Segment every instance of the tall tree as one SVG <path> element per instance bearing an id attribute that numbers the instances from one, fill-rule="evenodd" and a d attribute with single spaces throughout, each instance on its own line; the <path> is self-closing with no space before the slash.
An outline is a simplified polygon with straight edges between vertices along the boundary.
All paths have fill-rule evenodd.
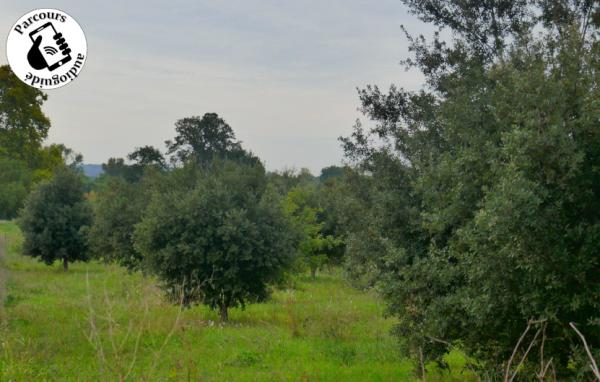
<path id="1" fill-rule="evenodd" d="M 166 169 L 166 164 L 165 159 L 163 155 L 159 150 L 152 146 L 145 146 L 138 148 L 128 155 L 128 159 L 134 162 L 138 166 L 154 166 L 160 169 Z"/>
<path id="2" fill-rule="evenodd" d="M 393 86 L 387 94 L 372 86 L 358 92 L 364 113 L 377 123 L 375 128 L 366 131 L 358 123 L 352 137 L 342 139 L 349 160 L 355 163 L 370 186 L 356 193 L 371 209 L 369 224 L 378 247 L 367 261 L 376 266 L 378 286 L 401 321 L 398 332 L 409 338 L 408 343 L 434 357 L 446 348 L 430 338 L 456 343 L 479 358 L 488 369 L 503 368 L 529 319 L 546 319 L 545 357 L 553 357 L 558 372 L 564 377 L 573 371 L 572 364 L 580 354 L 568 322 L 579 322 L 593 348 L 600 347 L 600 333 L 597 327 L 600 280 L 597 276 L 600 176 L 595 169 L 600 158 L 600 138 L 596 111 L 599 55 L 597 33 L 599 8 L 597 1 L 475 1 L 404 1 L 421 19 L 452 31 L 455 38 L 451 44 L 441 40 L 439 33 L 431 44 L 421 37 L 410 39 L 414 58 L 406 62 L 424 72 L 428 87 L 415 93 Z M 539 346 L 529 353 L 532 358 L 541 356 Z M 370 144 L 374 136 L 381 145 Z"/>
<path id="3" fill-rule="evenodd" d="M 51 123 L 41 109 L 42 104 L 47 100 L 47 96 L 38 89 L 28 86 L 17 78 L 7 65 L 0 67 L 0 155 L 25 161 L 31 166 L 43 141 L 47 136 Z"/>
<path id="4" fill-rule="evenodd" d="M 0 167 L 12 167 L 0 172 L 0 218 L 14 218 L 19 210 L 23 205 L 24 200 L 33 185 L 42 180 L 51 178 L 55 168 L 64 165 L 68 160 L 73 159 L 72 151 L 60 144 L 53 144 L 46 147 L 42 147 L 43 140 L 47 137 L 50 126 L 50 122 L 42 110 L 42 105 L 47 99 L 46 94 L 25 84 L 17 78 L 8 66 L 0 66 Z"/>
<path id="5" fill-rule="evenodd" d="M 196 116 L 180 119 L 175 124 L 175 129 L 177 134 L 173 141 L 166 141 L 167 151 L 167 155 L 172 155 L 171 161 L 182 163 L 193 161 L 199 163 L 210 163 L 213 158 L 220 158 L 252 164 L 258 164 L 258 158 L 247 152 L 241 147 L 241 142 L 236 140 L 234 131 L 226 122 L 215 113 L 207 113 L 202 117 Z"/>

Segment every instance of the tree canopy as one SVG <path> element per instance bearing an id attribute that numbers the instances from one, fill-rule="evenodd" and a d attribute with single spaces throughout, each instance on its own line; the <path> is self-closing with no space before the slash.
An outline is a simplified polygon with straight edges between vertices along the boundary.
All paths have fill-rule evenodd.
<path id="1" fill-rule="evenodd" d="M 436 34 L 431 44 L 421 37 L 409 37 L 414 57 L 406 63 L 421 70 L 427 78 L 427 87 L 420 91 L 409 91 L 393 86 L 386 94 L 373 85 L 359 91 L 363 113 L 377 123 L 373 129 L 365 129 L 358 123 L 351 137 L 342 138 L 347 157 L 365 175 L 354 195 L 367 209 L 370 229 L 354 232 L 372 239 L 349 244 L 350 264 L 372 264 L 364 269 L 377 272 L 372 278 L 389 303 L 389 310 L 400 318 L 398 332 L 408 337 L 415 352 L 419 348 L 434 358 L 448 349 L 443 342 L 457 344 L 486 363 L 486 369 L 503 368 L 529 319 L 543 320 L 548 340 L 544 349 L 546 357 L 554 357 L 561 375 L 569 374 L 568 364 L 582 348 L 572 345 L 574 334 L 567 323 L 577 321 L 594 347 L 600 345 L 600 332 L 597 327 L 600 284 L 598 276 L 600 174 L 596 169 L 600 154 L 600 131 L 596 116 L 599 46 L 596 37 L 598 3 L 590 1 L 504 1 L 482 2 L 404 1 L 423 20 L 454 32 L 451 44 Z M 363 250 L 352 250 L 359 243 Z"/>
<path id="2" fill-rule="evenodd" d="M 28 86 L 16 77 L 8 65 L 0 66 L 0 155 L 26 161 L 29 166 L 36 153 L 41 147 L 42 142 L 47 136 L 50 125 L 50 121 L 41 109 L 48 96 L 38 89 Z"/>
<path id="3" fill-rule="evenodd" d="M 177 134 L 173 140 L 169 140 L 165 142 L 167 149 L 167 154 L 172 155 L 171 160 L 174 163 L 184 163 L 192 161 L 205 164 L 210 162 L 215 158 L 225 159 L 253 164 L 258 163 L 258 158 L 247 152 L 241 147 L 241 142 L 236 140 L 234 131 L 224 120 L 215 113 L 207 113 L 201 117 L 197 116 L 189 117 L 178 120 L 175 124 L 175 129 Z"/>
<path id="4" fill-rule="evenodd" d="M 91 222 L 91 211 L 84 197 L 82 174 L 70 167 L 60 167 L 56 171 L 52 179 L 41 183 L 28 197 L 20 217 L 19 222 L 24 238 L 23 253 L 29 256 L 35 257 L 47 264 L 51 264 L 57 260 L 61 260 L 66 271 L 69 262 L 78 261 L 88 261 L 86 231 Z"/>
<path id="5" fill-rule="evenodd" d="M 269 293 L 268 285 L 279 279 L 292 260 L 294 244 L 294 237 L 288 221 L 284 215 L 277 194 L 267 186 L 264 170 L 260 165 L 249 166 L 229 161 L 216 161 L 207 166 L 188 165 L 173 171 L 163 189 L 155 193 L 142 220 L 136 227 L 135 236 L 136 248 L 143 253 L 150 269 L 156 273 L 168 292 L 178 298 L 181 292 L 185 304 L 201 303 L 219 309 L 221 320 L 226 322 L 229 308 L 265 299 Z"/>
<path id="6" fill-rule="evenodd" d="M 53 144 L 43 148 L 42 143 L 47 136 L 50 126 L 50 121 L 42 110 L 43 103 L 47 100 L 47 95 L 39 90 L 28 86 L 17 78 L 8 66 L 0 66 L 0 170 L 0 219 L 13 218 L 17 216 L 18 211 L 23 205 L 25 198 L 35 184 L 42 180 L 49 179 L 56 167 L 61 166 L 72 156 L 72 151 L 60 144 Z"/>
<path id="7" fill-rule="evenodd" d="M 134 246 L 133 236 L 135 225 L 141 221 L 142 215 L 148 203 L 149 192 L 147 181 L 142 181 L 144 185 L 128 182 L 125 178 L 118 176 L 111 176 L 97 186 L 96 197 L 92 204 L 93 210 L 93 222 L 88 233 L 88 237 L 91 254 L 96 258 L 106 261 L 115 262 L 132 270 L 142 269 L 143 255 Z"/>

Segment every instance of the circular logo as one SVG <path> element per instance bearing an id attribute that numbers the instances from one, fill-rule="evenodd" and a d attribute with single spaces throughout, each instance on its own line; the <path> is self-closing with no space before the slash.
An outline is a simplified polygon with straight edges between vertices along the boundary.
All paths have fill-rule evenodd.
<path id="1" fill-rule="evenodd" d="M 79 24 L 69 15 L 62 11 L 54 9 L 37 9 L 22 16 L 14 25 L 9 33 L 7 41 L 7 57 L 11 68 L 18 78 L 30 86 L 40 89 L 53 89 L 61 87 L 71 82 L 80 74 L 87 56 L 87 44 L 85 36 Z"/>

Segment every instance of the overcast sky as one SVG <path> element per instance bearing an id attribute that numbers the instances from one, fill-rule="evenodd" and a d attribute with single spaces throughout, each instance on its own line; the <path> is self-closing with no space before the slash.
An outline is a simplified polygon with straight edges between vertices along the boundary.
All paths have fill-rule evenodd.
<path id="1" fill-rule="evenodd" d="M 0 0 L 0 51 L 0 64 L 7 64 L 5 43 L 9 30 L 19 17 L 33 9 L 51 7 L 66 11 L 82 25 L 88 41 L 88 57 L 80 78 L 61 89 L 48 91 L 49 99 L 44 108 L 52 123 L 48 142 L 63 143 L 83 154 L 86 163 L 101 163 L 114 156 L 124 156 L 138 146 L 150 144 L 164 150 L 164 140 L 174 137 L 174 122 L 181 117 L 216 112 L 229 123 L 245 146 L 263 159 L 270 170 L 292 167 L 307 167 L 317 174 L 323 166 L 342 163 L 342 152 L 337 137 L 350 133 L 355 120 L 359 117 L 356 88 L 375 83 L 386 88 L 392 83 L 411 89 L 420 87 L 423 78 L 417 73 L 404 71 L 398 62 L 408 56 L 407 43 L 399 27 L 403 24 L 413 31 L 422 32 L 423 27 L 398 0 L 232 0 L 228 1 L 186 0 L 81 1 L 77 0 Z"/>

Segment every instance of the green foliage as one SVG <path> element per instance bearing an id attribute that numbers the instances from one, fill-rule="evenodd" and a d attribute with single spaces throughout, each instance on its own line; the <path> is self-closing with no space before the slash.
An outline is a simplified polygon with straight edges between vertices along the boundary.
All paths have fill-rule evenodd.
<path id="1" fill-rule="evenodd" d="M 501 370 L 529 319 L 547 319 L 548 340 L 544 347 L 545 357 L 552 357 L 560 375 L 565 376 L 573 370 L 567 366 L 578 358 L 569 321 L 581 325 L 592 348 L 600 347 L 600 332 L 597 327 L 600 290 L 598 263 L 600 212 L 600 130 L 598 124 L 598 71 L 599 53 L 594 16 L 599 10 L 592 2 L 545 2 L 510 1 L 472 4 L 438 0 L 425 2 L 405 1 L 421 19 L 454 30 L 456 39 L 451 47 L 435 36 L 431 46 L 422 39 L 410 39 L 415 60 L 407 62 L 426 73 L 429 91 L 410 92 L 394 87 L 385 95 L 375 86 L 359 91 L 364 113 L 378 124 L 368 132 L 358 123 L 352 137 L 342 139 L 348 156 L 363 174 L 353 193 L 369 211 L 362 223 L 369 228 L 355 229 L 357 242 L 348 242 L 350 265 L 365 264 L 359 271 L 370 276 L 388 301 L 390 311 L 402 319 L 397 333 L 408 338 L 413 350 L 419 348 L 434 358 L 448 349 L 431 337 L 458 344 L 482 361 L 488 370 Z M 530 354 L 531 360 L 539 356 L 539 339 Z M 534 26 L 544 34 L 534 37 Z M 371 144 L 373 136 L 379 138 L 378 145 Z"/>
<path id="2" fill-rule="evenodd" d="M 333 179 L 338 179 L 343 177 L 346 170 L 344 167 L 336 166 L 329 166 L 322 169 L 320 174 L 319 179 L 320 182 L 324 182 Z"/>
<path id="3" fill-rule="evenodd" d="M 89 230 L 88 235 L 91 253 L 97 258 L 107 261 L 114 261 L 130 269 L 137 269 L 141 266 L 142 256 L 134 247 L 133 236 L 135 225 L 141 221 L 142 214 L 148 202 L 148 196 L 149 192 L 138 184 L 130 183 L 121 177 L 108 177 L 96 192 L 96 197 L 93 203 L 93 223 Z"/>
<path id="4" fill-rule="evenodd" d="M 263 166 L 249 166 L 228 162 L 215 162 L 210 165 L 199 167 L 192 165 L 173 171 L 163 189 L 155 193 L 141 223 L 137 225 L 135 236 L 136 248 L 145 256 L 149 266 L 157 275 L 168 291 L 177 298 L 182 291 L 185 304 L 200 302 L 220 310 L 222 320 L 226 320 L 228 308 L 266 299 L 269 293 L 267 284 L 277 281 L 291 261 L 293 253 L 293 235 L 275 192 L 267 188 Z"/>
<path id="5" fill-rule="evenodd" d="M 109 158 L 107 162 L 102 164 L 103 173 L 99 178 L 106 177 L 120 177 L 124 179 L 129 182 L 137 182 L 142 175 L 140 169 L 127 164 L 123 158 Z"/>
<path id="6" fill-rule="evenodd" d="M 47 96 L 38 89 L 28 86 L 17 78 L 7 65 L 0 67 L 0 155 L 26 161 L 29 166 L 34 155 L 41 147 L 41 143 L 47 136 L 51 121 L 42 112 L 41 107 Z"/>
<path id="7" fill-rule="evenodd" d="M 115 262 L 132 270 L 143 270 L 143 255 L 135 248 L 133 238 L 135 225 L 141 221 L 142 215 L 149 201 L 151 191 L 161 180 L 161 175 L 167 168 L 164 158 L 158 149 L 151 146 L 144 146 L 137 149 L 127 156 L 133 164 L 126 164 L 123 158 L 110 158 L 107 163 L 102 165 L 104 172 L 94 183 L 93 204 L 94 219 L 88 235 L 91 252 L 95 258 L 110 262 Z"/>
<path id="8" fill-rule="evenodd" d="M 226 122 L 215 113 L 207 113 L 202 117 L 196 116 L 180 119 L 175 124 L 175 129 L 177 134 L 173 140 L 166 141 L 167 151 L 167 155 L 172 155 L 171 160 L 174 163 L 179 163 L 194 162 L 202 164 L 207 164 L 216 158 L 224 159 L 255 165 L 259 163 L 259 159 L 242 148 L 241 142 L 236 140 L 234 131 Z"/>
<path id="9" fill-rule="evenodd" d="M 283 196 L 287 194 L 291 190 L 296 187 L 304 187 L 314 185 L 316 185 L 316 179 L 307 168 L 302 168 L 299 172 L 294 169 L 284 169 L 280 171 L 269 172 L 267 176 L 270 184 L 274 186 L 278 193 Z"/>
<path id="10" fill-rule="evenodd" d="M 289 191 L 284 201 L 284 210 L 286 214 L 291 220 L 298 231 L 302 233 L 302 238 L 298 247 L 299 251 L 302 255 L 301 259 L 309 268 L 314 279 L 317 270 L 327 263 L 329 259 L 327 255 L 327 251 L 341 244 L 339 240 L 331 235 L 324 235 L 322 231 L 324 223 L 319 220 L 319 214 L 322 210 L 318 207 L 318 203 L 316 189 L 305 187 L 296 187 Z"/>
<path id="11" fill-rule="evenodd" d="M 0 158 L 0 219 L 8 219 L 12 218 L 16 215 L 27 195 L 28 190 L 32 182 L 33 175 L 25 163 L 15 159 L 4 159 Z"/>
<path id="12" fill-rule="evenodd" d="M 342 265 L 347 258 L 348 244 L 356 237 L 356 233 L 351 227 L 362 224 L 365 220 L 365 214 L 367 209 L 359 203 L 352 193 L 350 185 L 353 171 L 346 167 L 343 175 L 331 177 L 319 184 L 318 191 L 318 202 L 321 209 L 319 213 L 319 220 L 323 222 L 323 226 L 321 232 L 326 236 L 332 236 L 337 239 L 333 246 L 327 248 L 325 252 L 328 258 L 328 264 Z"/>
<path id="13" fill-rule="evenodd" d="M 166 169 L 166 164 L 165 159 L 161 152 L 157 149 L 152 146 L 145 146 L 138 148 L 128 155 L 128 159 L 135 162 L 136 165 L 144 167 L 147 166 L 154 166 L 160 169 Z"/>
<path id="14" fill-rule="evenodd" d="M 26 85 L 15 76 L 8 66 L 0 66 L 0 219 L 7 219 L 14 218 L 17 214 L 33 185 L 42 180 L 51 178 L 53 170 L 65 163 L 65 154 L 69 151 L 62 145 L 51 145 L 47 147 L 42 147 L 42 142 L 47 136 L 50 125 L 49 121 L 42 111 L 41 107 L 47 96 L 39 90 Z"/>
<path id="15" fill-rule="evenodd" d="M 138 148 L 128 155 L 127 159 L 132 163 L 126 164 L 124 158 L 109 158 L 107 162 L 102 164 L 103 173 L 100 177 L 120 177 L 129 182 L 137 182 L 143 177 L 145 172 L 151 168 L 157 171 L 163 171 L 167 169 L 165 158 L 160 151 L 152 146 L 144 146 Z"/>
<path id="16" fill-rule="evenodd" d="M 51 180 L 43 182 L 29 195 L 21 214 L 19 222 L 24 238 L 23 251 L 26 255 L 38 258 L 49 266 L 56 260 L 62 260 L 66 271 L 69 262 L 80 260 L 88 261 L 85 231 L 91 222 L 91 212 L 89 206 L 84 198 L 82 174 L 68 167 L 58 168 Z"/>

